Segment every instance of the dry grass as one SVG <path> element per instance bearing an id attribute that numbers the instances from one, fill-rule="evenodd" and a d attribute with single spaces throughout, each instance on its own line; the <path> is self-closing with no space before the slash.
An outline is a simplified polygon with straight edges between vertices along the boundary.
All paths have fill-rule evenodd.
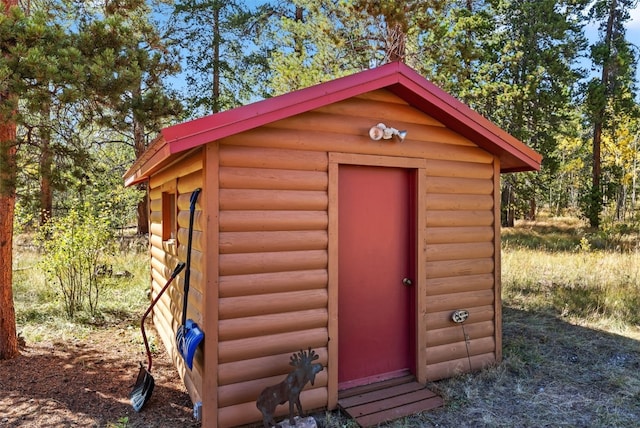
<path id="1" fill-rule="evenodd" d="M 506 306 L 504 310 L 504 357 L 502 363 L 483 371 L 433 383 L 428 386 L 443 396 L 445 403 L 444 408 L 393 421 L 385 426 L 392 427 L 637 427 L 640 420 L 640 342 L 636 339 L 576 325 L 550 314 L 527 311 Z M 353 423 L 335 412 L 328 415 L 317 415 L 321 425 L 327 427 L 356 427 Z"/>
<path id="2" fill-rule="evenodd" d="M 593 326 L 611 331 L 623 331 L 631 326 L 640 324 L 640 252 L 618 253 L 598 251 L 585 251 L 552 253 L 515 248 L 503 250 L 503 298 L 506 303 L 513 307 L 559 315 L 564 319 L 576 324 Z"/>
<path id="3" fill-rule="evenodd" d="M 640 257 L 639 251 L 609 251 L 595 250 L 606 237 L 590 234 L 581 222 L 574 219 L 550 219 L 539 223 L 522 223 L 503 233 L 502 276 L 503 280 L 503 362 L 483 371 L 433 383 L 428 386 L 445 397 L 445 408 L 394 421 L 388 427 L 635 427 L 640 425 Z M 46 335 L 64 335 L 65 323 L 59 315 L 61 310 L 49 302 L 52 291 L 39 286 L 35 273 L 18 270 L 16 293 L 19 321 L 26 336 L 33 342 Z M 111 319 L 126 319 L 140 312 L 146 301 L 144 295 L 127 295 L 127 290 L 142 288 L 116 286 L 108 299 L 112 303 L 103 312 L 105 318 L 79 328 L 95 328 L 95 324 L 108 326 Z M 314 414 L 320 427 L 356 427 L 355 423 L 335 411 Z M 114 260 L 114 269 L 136 270 L 136 277 L 147 280 L 145 255 L 140 258 Z M 17 261 L 19 270 L 32 264 L 26 252 Z M 636 242 L 621 235 L 615 238 L 621 242 Z M 72 325 L 74 335 L 78 334 L 78 325 Z"/>
<path id="4" fill-rule="evenodd" d="M 524 427 L 528 426 L 617 427 L 636 427 L 640 416 L 640 381 L 637 376 L 640 366 L 638 341 L 627 337 L 574 325 L 554 316 L 507 307 L 504 312 L 504 359 L 501 364 L 482 372 L 436 383 L 435 387 L 444 395 L 448 404 L 445 409 L 422 416 L 427 424 L 407 425 L 412 426 L 453 426 L 454 421 L 465 421 L 465 426 L 495 426 Z"/>
<path id="5" fill-rule="evenodd" d="M 575 219 L 549 219 L 539 223 L 522 223 L 503 233 L 502 276 L 503 280 L 503 362 L 483 371 L 433 383 L 428 386 L 446 398 L 444 408 L 391 422 L 388 427 L 636 427 L 640 424 L 640 266 L 640 252 L 600 251 L 592 242 L 601 242 L 603 237 L 589 234 L 583 223 Z M 317 415 L 320 425 L 327 427 L 356 427 L 337 412 Z"/>

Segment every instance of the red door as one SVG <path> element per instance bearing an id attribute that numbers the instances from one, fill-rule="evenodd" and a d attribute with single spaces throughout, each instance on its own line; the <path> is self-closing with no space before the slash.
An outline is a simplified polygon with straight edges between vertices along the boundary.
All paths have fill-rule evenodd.
<path id="1" fill-rule="evenodd" d="M 414 282 L 414 252 L 413 248 L 415 175 L 411 169 L 341 165 L 339 171 L 339 273 L 338 296 L 339 362 L 338 375 L 340 389 L 394 377 L 414 371 L 414 323 L 414 287 L 403 283 L 404 278 Z"/>

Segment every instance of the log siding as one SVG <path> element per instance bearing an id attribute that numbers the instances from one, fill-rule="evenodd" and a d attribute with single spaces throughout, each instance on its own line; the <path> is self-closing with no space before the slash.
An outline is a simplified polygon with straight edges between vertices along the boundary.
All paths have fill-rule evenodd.
<path id="1" fill-rule="evenodd" d="M 220 279 L 218 337 L 219 380 L 218 397 L 219 413 L 218 426 L 224 427 L 259 420 L 261 416 L 255 405 L 256 398 L 265 387 L 280 382 L 292 368 L 287 364 L 291 353 L 311 347 L 317 350 L 326 364 L 328 336 L 327 281 L 328 252 L 327 215 L 327 153 L 221 144 L 219 148 L 220 191 L 219 268 Z M 327 401 L 327 371 L 318 374 L 314 387 L 302 393 L 307 407 L 324 407 Z M 248 378 L 244 370 L 250 370 L 254 375 Z"/>
<path id="2" fill-rule="evenodd" d="M 476 163 L 471 165 L 453 160 L 449 161 L 430 161 L 427 170 L 426 220 L 427 226 L 426 267 L 426 337 L 425 335 L 427 380 L 436 380 L 452 376 L 458 373 L 478 369 L 497 360 L 496 339 L 495 302 L 500 300 L 495 293 L 497 281 L 496 272 L 496 241 L 495 216 L 496 186 L 495 181 L 499 181 L 499 175 L 495 173 L 494 164 Z M 470 314 L 464 329 L 451 321 L 451 314 L 458 309 L 466 309 Z"/>
<path id="3" fill-rule="evenodd" d="M 175 164 L 165 169 L 151 179 L 149 183 L 150 234 L 151 278 L 152 289 L 151 298 L 155 298 L 170 276 L 173 269 L 178 262 L 186 260 L 190 197 L 192 191 L 203 185 L 202 174 L 203 166 L 201 154 L 199 150 Z M 180 275 L 159 301 L 153 312 L 153 320 L 159 335 L 175 365 L 193 401 L 201 401 L 203 370 L 203 353 L 198 349 L 194 358 L 193 370 L 188 370 L 177 350 L 175 335 L 180 324 L 182 316 L 183 282 L 184 275 Z M 202 325 L 204 309 L 203 304 L 205 247 L 202 218 L 202 200 L 197 202 L 194 225 L 191 273 L 187 317 Z M 175 216 L 177 235 L 173 240 L 163 240 L 163 222 L 170 218 L 162 212 L 162 192 L 172 192 L 176 199 L 176 211 Z"/>

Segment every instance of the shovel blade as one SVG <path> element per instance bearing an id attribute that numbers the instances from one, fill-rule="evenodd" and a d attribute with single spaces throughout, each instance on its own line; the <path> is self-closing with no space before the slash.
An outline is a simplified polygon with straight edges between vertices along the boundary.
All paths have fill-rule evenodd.
<path id="1" fill-rule="evenodd" d="M 194 356 L 198 346 L 204 337 L 204 333 L 194 321 L 190 319 L 186 321 L 185 325 L 180 327 L 178 330 L 176 339 L 177 341 L 179 352 L 190 370 L 192 369 Z"/>
<path id="2" fill-rule="evenodd" d="M 136 412 L 139 412 L 144 406 L 150 398 L 154 388 L 155 382 L 151 374 L 141 365 L 135 384 L 130 395 L 130 399 L 132 406 Z"/>

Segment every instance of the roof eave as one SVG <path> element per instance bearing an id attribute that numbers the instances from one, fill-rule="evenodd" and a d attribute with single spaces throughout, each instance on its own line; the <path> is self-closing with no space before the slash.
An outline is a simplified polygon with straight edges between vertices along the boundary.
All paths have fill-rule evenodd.
<path id="1" fill-rule="evenodd" d="M 159 169 L 171 154 L 171 147 L 160 134 L 150 145 L 144 153 L 138 158 L 124 175 L 125 186 L 130 186 L 141 183 L 148 180 L 153 171 Z"/>
<path id="2" fill-rule="evenodd" d="M 182 151 L 241 132 L 256 128 L 269 123 L 347 99 L 360 94 L 392 85 L 398 82 L 398 67 L 392 67 L 400 63 L 394 63 L 376 69 L 368 70 L 371 74 L 370 78 L 364 81 L 356 74 L 339 78 L 327 83 L 323 83 L 268 99 L 169 127 L 162 130 L 163 135 L 168 144 L 176 147 L 175 152 Z"/>
<path id="3" fill-rule="evenodd" d="M 502 170 L 502 172 L 531 171 L 540 169 L 542 156 L 538 153 L 451 95 L 425 79 L 406 65 L 399 84 L 389 89 L 418 108 L 441 122 L 446 126 L 454 130 L 486 150 L 500 157 L 507 156 L 522 164 Z"/>
<path id="4" fill-rule="evenodd" d="M 527 172 L 538 171 L 541 169 L 538 167 L 536 168 L 527 166 L 527 167 L 522 166 L 524 167 L 517 167 L 501 168 L 501 173 L 510 173 Z"/>
<path id="5" fill-rule="evenodd" d="M 143 156 L 139 158 L 125 175 L 127 186 L 147 180 L 150 174 L 165 164 L 169 156 L 245 131 L 375 90 L 385 88 L 393 92 L 418 109 L 430 115 L 484 149 L 505 160 L 503 172 L 539 170 L 541 159 L 539 154 L 452 96 L 440 89 L 403 63 L 397 62 L 363 72 L 368 74 L 365 78 L 359 73 L 282 95 L 165 128 Z"/>

